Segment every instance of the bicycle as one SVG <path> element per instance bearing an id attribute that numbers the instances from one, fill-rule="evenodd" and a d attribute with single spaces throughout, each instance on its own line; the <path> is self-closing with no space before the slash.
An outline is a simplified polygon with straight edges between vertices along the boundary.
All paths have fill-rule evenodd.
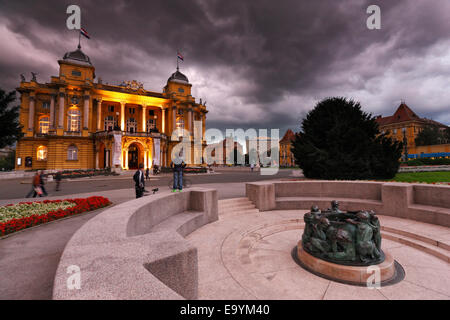
<path id="1" fill-rule="evenodd" d="M 191 182 L 188 178 L 185 178 L 184 175 L 182 179 L 183 183 L 183 188 L 187 188 L 191 187 L 192 183 Z M 174 180 L 172 179 L 170 180 L 168 185 L 169 189 L 173 189 L 173 186 Z"/>

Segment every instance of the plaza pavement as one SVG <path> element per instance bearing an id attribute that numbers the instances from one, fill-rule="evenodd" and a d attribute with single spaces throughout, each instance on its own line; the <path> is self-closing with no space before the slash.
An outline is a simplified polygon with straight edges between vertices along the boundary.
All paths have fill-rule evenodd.
<path id="1" fill-rule="evenodd" d="M 232 212 L 234 205 L 228 201 L 219 201 L 219 221 L 206 225 L 187 236 L 188 241 L 198 248 L 199 278 L 199 299 L 266 299 L 270 300 L 283 299 L 294 300 L 307 299 L 319 300 L 348 299 L 352 300 L 439 299 L 450 300 L 450 263 L 414 247 L 383 238 L 382 245 L 383 250 L 390 252 L 405 270 L 405 279 L 398 283 L 376 289 L 342 284 L 319 277 L 303 269 L 292 258 L 291 251 L 300 239 L 304 228 L 303 217 L 305 210 L 283 210 L 247 213 Z M 449 243 L 450 239 L 450 228 L 385 216 L 379 216 L 382 225 L 429 237 Z"/>
<path id="2" fill-rule="evenodd" d="M 51 299 L 54 276 L 61 255 L 67 242 L 80 227 L 105 209 L 98 210 L 59 220 L 27 229 L 0 239 L 0 269 L 5 276 L 0 277 L 0 299 Z M 0 205 L 25 201 L 38 201 L 46 199 L 82 198 L 94 195 L 107 197 L 115 205 L 135 198 L 134 188 L 123 189 L 57 196 L 41 198 L 26 198 L 0 200 Z M 196 185 L 217 189 L 219 199 L 242 197 L 245 193 L 245 183 L 223 183 Z M 161 193 L 169 193 L 169 188 L 161 188 Z M 68 183 L 65 188 L 71 188 Z"/>

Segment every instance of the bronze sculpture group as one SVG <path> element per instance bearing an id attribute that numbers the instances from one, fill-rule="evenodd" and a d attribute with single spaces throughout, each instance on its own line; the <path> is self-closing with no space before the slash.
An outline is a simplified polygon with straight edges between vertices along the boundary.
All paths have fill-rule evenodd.
<path id="1" fill-rule="evenodd" d="M 384 255 L 381 249 L 381 239 L 380 222 L 374 211 L 357 211 L 353 212 L 349 211 L 345 212 L 340 210 L 338 201 L 332 201 L 331 208 L 324 211 L 319 210 L 318 206 L 313 206 L 310 211 L 304 215 L 305 227 L 302 237 L 302 245 L 305 251 L 318 258 L 335 263 L 351 265 L 368 265 L 381 263 L 384 259 Z"/>

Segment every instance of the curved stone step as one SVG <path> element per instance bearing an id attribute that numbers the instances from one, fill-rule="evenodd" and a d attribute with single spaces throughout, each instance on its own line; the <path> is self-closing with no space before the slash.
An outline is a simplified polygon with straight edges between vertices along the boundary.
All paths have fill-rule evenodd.
<path id="1" fill-rule="evenodd" d="M 449 245 L 438 240 L 433 239 L 429 237 L 423 236 L 419 234 L 399 229 L 386 226 L 382 226 L 380 230 L 400 235 L 410 238 L 418 240 L 438 247 L 444 249 L 448 251 L 450 251 L 450 247 Z"/>
<path id="2" fill-rule="evenodd" d="M 382 230 L 381 234 L 383 238 L 403 244 L 414 248 L 427 253 L 447 262 L 450 262 L 450 254 L 448 250 L 443 248 L 436 245 L 431 244 L 428 242 L 422 241 L 416 238 L 409 237 L 401 234 Z M 397 232 L 400 230 L 396 230 Z"/>

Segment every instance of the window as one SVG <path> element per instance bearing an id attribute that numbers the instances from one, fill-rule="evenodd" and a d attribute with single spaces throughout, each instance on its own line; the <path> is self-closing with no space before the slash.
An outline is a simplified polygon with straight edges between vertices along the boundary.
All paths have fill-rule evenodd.
<path id="1" fill-rule="evenodd" d="M 39 146 L 37 149 L 37 160 L 40 161 L 46 161 L 47 159 L 47 147 L 43 146 Z"/>
<path id="2" fill-rule="evenodd" d="M 108 108 L 108 112 L 114 112 L 114 106 L 113 105 L 109 105 Z"/>
<path id="3" fill-rule="evenodd" d="M 178 117 L 176 121 L 176 129 L 184 129 L 184 119 L 182 117 Z M 180 130 L 178 133 L 179 136 L 183 136 L 183 130 Z"/>
<path id="4" fill-rule="evenodd" d="M 149 116 L 154 116 L 154 110 L 149 110 Z"/>
<path id="5" fill-rule="evenodd" d="M 135 108 L 129 108 L 129 113 L 131 114 L 135 114 Z"/>
<path id="6" fill-rule="evenodd" d="M 107 131 L 112 131 L 114 128 L 115 123 L 114 118 L 113 116 L 106 116 L 104 122 L 104 130 Z"/>
<path id="7" fill-rule="evenodd" d="M 50 102 L 45 101 L 45 102 L 42 103 L 42 108 L 45 109 L 49 109 L 50 107 Z"/>
<path id="8" fill-rule="evenodd" d="M 78 148 L 76 146 L 72 145 L 68 147 L 67 152 L 67 160 L 77 160 L 78 152 Z"/>
<path id="9" fill-rule="evenodd" d="M 127 121 L 127 131 L 131 133 L 135 133 L 137 128 L 137 123 L 135 119 L 133 118 L 129 118 Z"/>
<path id="10" fill-rule="evenodd" d="M 81 76 L 81 72 L 77 70 L 72 70 L 72 74 L 73 76 L 77 76 L 80 77 Z"/>
<path id="11" fill-rule="evenodd" d="M 183 115 L 183 109 L 178 109 L 178 115 Z"/>
<path id="12" fill-rule="evenodd" d="M 156 120 L 154 119 L 148 119 L 147 122 L 147 132 L 154 131 L 156 128 Z"/>
<path id="13" fill-rule="evenodd" d="M 49 128 L 49 118 L 48 116 L 44 116 L 39 119 L 39 133 L 42 134 L 48 134 Z"/>
<path id="14" fill-rule="evenodd" d="M 73 132 L 80 132 L 81 124 L 81 118 L 80 111 L 76 108 L 70 108 L 68 112 L 68 131 Z"/>
<path id="15" fill-rule="evenodd" d="M 184 89 L 182 88 L 178 88 L 178 92 L 183 93 L 184 93 Z"/>

